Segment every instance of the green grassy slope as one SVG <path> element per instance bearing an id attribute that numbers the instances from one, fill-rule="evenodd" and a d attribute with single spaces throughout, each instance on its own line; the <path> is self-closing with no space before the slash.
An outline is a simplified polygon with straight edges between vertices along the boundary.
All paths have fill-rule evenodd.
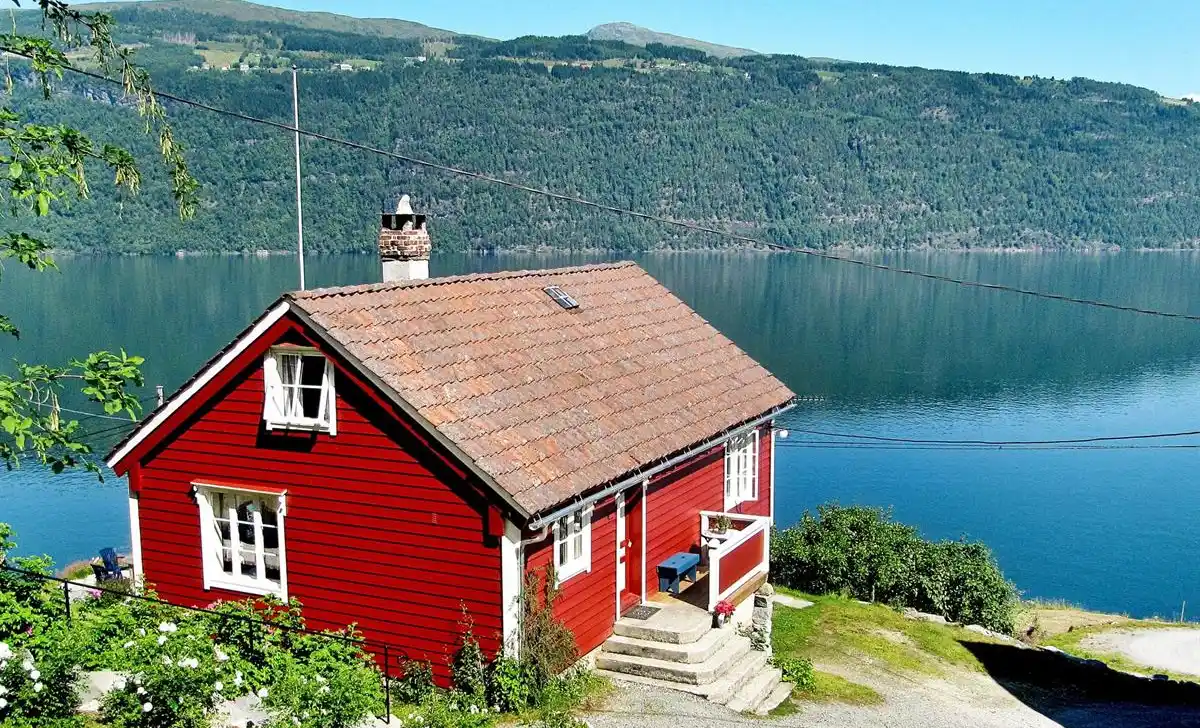
<path id="1" fill-rule="evenodd" d="M 454 32 L 435 28 L 405 20 L 385 18 L 357 18 L 326 12 L 307 12 L 278 8 L 240 0 L 148 0 L 137 4 L 140 10 L 184 10 L 223 17 L 239 21 L 281 23 L 308 29 L 402 39 L 446 39 L 456 36 Z M 129 8 L 129 3 L 92 3 L 77 6 L 84 10 L 103 10 L 109 12 Z"/>

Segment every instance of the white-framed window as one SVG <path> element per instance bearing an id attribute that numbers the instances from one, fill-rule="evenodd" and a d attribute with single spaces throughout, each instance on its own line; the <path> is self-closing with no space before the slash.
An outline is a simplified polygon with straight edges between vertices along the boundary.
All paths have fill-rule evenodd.
<path id="1" fill-rule="evenodd" d="M 727 441 L 725 448 L 724 489 L 725 510 L 729 509 L 744 501 L 758 500 L 758 434 L 756 430 L 751 431 Z"/>
<path id="2" fill-rule="evenodd" d="M 336 434 L 336 404 L 333 363 L 316 350 L 296 347 L 274 347 L 264 356 L 264 420 L 267 429 L 303 429 Z"/>
<path id="3" fill-rule="evenodd" d="M 593 508 L 589 506 L 556 520 L 554 527 L 554 561 L 556 580 L 560 583 L 580 573 L 591 571 L 591 523 Z"/>
<path id="4" fill-rule="evenodd" d="M 271 493 L 220 486 L 195 484 L 196 497 L 200 518 L 204 588 L 219 588 L 259 595 L 273 594 L 287 600 L 286 560 L 284 533 L 285 498 L 284 492 Z"/>

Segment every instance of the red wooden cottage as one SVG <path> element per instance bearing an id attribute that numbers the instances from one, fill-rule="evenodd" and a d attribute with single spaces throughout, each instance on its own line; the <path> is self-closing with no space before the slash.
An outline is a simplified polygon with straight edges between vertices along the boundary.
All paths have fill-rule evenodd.
<path id="1" fill-rule="evenodd" d="M 422 279 L 430 249 L 423 215 L 385 215 L 381 243 L 386 278 L 407 280 L 285 294 L 114 449 L 107 462 L 128 480 L 134 568 L 169 601 L 192 605 L 265 594 L 300 598 L 312 625 L 325 628 L 357 623 L 369 639 L 443 666 L 459 635 L 464 604 L 486 651 L 517 640 L 516 597 L 526 574 L 551 566 L 562 591 L 557 613 L 574 632 L 582 654 L 601 645 L 622 613 L 658 592 L 656 565 L 677 552 L 698 552 L 710 518 L 721 513 L 739 515 L 745 533 L 736 548 L 711 551 L 711 601 L 729 596 L 764 571 L 774 495 L 772 420 L 792 404 L 792 392 L 634 263 Z"/>

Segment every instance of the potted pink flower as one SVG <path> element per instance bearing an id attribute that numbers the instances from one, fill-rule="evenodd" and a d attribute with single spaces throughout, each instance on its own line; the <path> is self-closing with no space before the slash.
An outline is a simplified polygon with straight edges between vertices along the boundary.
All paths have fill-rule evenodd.
<path id="1" fill-rule="evenodd" d="M 714 626 L 718 628 L 722 627 L 729 619 L 733 613 L 735 608 L 731 601 L 722 598 L 715 606 L 713 610 L 714 622 Z"/>

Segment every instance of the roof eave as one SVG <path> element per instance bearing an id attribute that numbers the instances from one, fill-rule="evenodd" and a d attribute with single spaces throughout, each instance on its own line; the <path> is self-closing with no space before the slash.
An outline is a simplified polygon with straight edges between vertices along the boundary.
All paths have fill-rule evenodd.
<path id="1" fill-rule="evenodd" d="M 581 494 L 548 507 L 540 509 L 528 519 L 528 528 L 536 530 L 581 508 L 636 485 L 721 444 L 780 415 L 796 406 L 796 399 L 794 395 L 791 399 L 756 416 L 663 459 L 655 465 L 644 467 L 588 494 Z"/>
<path id="2" fill-rule="evenodd" d="M 150 416 L 113 447 L 106 459 L 106 464 L 116 472 L 123 462 L 149 436 L 169 419 L 181 407 L 222 371 L 247 348 L 283 317 L 292 306 L 281 299 L 276 301 L 247 328 L 210 360 L 161 406 L 155 409 Z"/>

